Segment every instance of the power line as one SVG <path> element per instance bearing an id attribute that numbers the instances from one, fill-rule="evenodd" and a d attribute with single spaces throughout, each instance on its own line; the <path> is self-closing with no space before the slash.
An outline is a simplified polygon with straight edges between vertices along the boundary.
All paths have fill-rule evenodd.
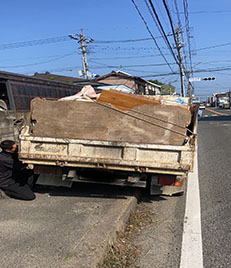
<path id="1" fill-rule="evenodd" d="M 203 10 L 205 11 L 192 11 L 188 13 L 191 14 L 206 14 L 221 13 L 231 13 L 231 10 L 223 10 L 211 11 L 207 11 Z M 184 14 L 184 12 L 179 12 L 179 14 Z M 175 13 L 174 10 L 173 12 Z"/>
<path id="2" fill-rule="evenodd" d="M 177 32 L 175 35 L 175 31 L 171 15 L 167 4 L 165 0 L 162 0 L 167 13 L 168 18 L 170 23 L 171 28 L 175 43 L 177 49 L 178 57 L 178 63 L 180 70 L 181 88 L 181 92 L 182 96 L 185 96 L 184 87 L 184 70 L 181 53 L 181 48 L 183 47 L 181 44 L 180 37 L 180 33 L 182 37 L 183 36 L 181 32 L 181 30 L 180 23 L 177 28 Z"/>
<path id="3" fill-rule="evenodd" d="M 176 12 L 178 23 L 178 27 L 182 29 L 182 25 L 181 21 L 178 7 L 177 0 L 174 0 L 174 4 L 175 6 Z M 182 46 L 184 55 L 183 59 L 185 63 L 183 64 L 187 67 L 185 68 L 188 68 L 188 63 L 186 53 L 185 46 Z M 184 44 L 184 36 L 183 31 L 180 32 L 181 36 L 181 39 Z"/>
<path id="4" fill-rule="evenodd" d="M 62 42 L 67 41 L 70 39 L 68 36 L 62 36 L 60 37 L 55 37 L 44 39 L 34 40 L 30 41 L 26 41 L 14 43 L 4 44 L 0 45 L 0 50 L 10 49 L 24 47 L 32 46 L 36 46 L 46 44 Z"/>
<path id="5" fill-rule="evenodd" d="M 179 15 L 179 11 L 177 3 L 177 0 L 174 0 L 175 8 L 176 8 L 176 12 L 172 11 L 175 13 L 176 13 L 178 21 L 178 25 L 181 26 L 180 16 Z"/>
<path id="6" fill-rule="evenodd" d="M 226 66 L 228 67 L 224 67 L 210 68 L 202 69 L 194 70 L 194 73 L 207 73 L 214 72 L 227 71 L 231 71 L 231 66 Z M 168 73 L 156 74 L 152 74 L 144 76 L 141 77 L 148 77 L 153 76 L 151 77 L 163 76 L 167 76 L 172 75 L 179 74 L 179 72 L 176 72 L 172 73 Z"/>
<path id="7" fill-rule="evenodd" d="M 126 70 L 130 72 L 142 73 L 146 73 L 146 74 L 151 72 L 149 71 L 145 71 L 133 69 L 127 68 L 125 66 L 125 69 L 123 65 L 122 68 L 123 66 L 123 70 Z M 139 75 L 138 75 L 136 76 L 141 76 Z"/>
<path id="8" fill-rule="evenodd" d="M 94 39 L 94 43 L 98 44 L 113 43 L 124 43 L 135 42 L 148 41 L 153 39 L 151 38 L 144 38 L 140 39 L 136 39 L 122 40 L 101 40 L 95 41 Z M 161 38 L 160 36 L 158 37 L 154 37 L 157 38 Z"/>
<path id="9" fill-rule="evenodd" d="M 168 18 L 170 23 L 171 28 L 175 43 L 176 47 L 178 45 L 177 36 L 176 38 L 175 30 L 173 24 L 173 23 L 169 9 L 165 0 L 162 0 L 167 13 Z"/>
<path id="10" fill-rule="evenodd" d="M 0 50 L 10 49 L 27 47 L 31 46 L 35 46 L 47 44 L 62 42 L 66 41 L 70 41 L 70 37 L 68 35 L 66 36 L 54 37 L 43 39 L 34 40 L 18 42 L 5 44 L 0 44 Z M 119 40 L 94 40 L 94 43 L 99 44 L 121 43 L 138 42 L 154 40 L 151 38 L 140 38 L 142 39 L 137 39 Z M 154 38 L 160 38 L 162 37 L 158 36 Z"/>
<path id="11" fill-rule="evenodd" d="M 212 46 L 206 47 L 196 49 L 192 50 L 196 52 L 197 51 L 207 50 L 220 47 L 226 46 L 230 46 L 231 45 L 231 41 L 230 43 L 226 43 Z M 94 58 L 98 60 L 99 59 L 119 59 L 134 58 L 139 58 L 156 56 L 158 55 L 146 55 L 148 56 L 143 55 L 145 56 L 129 57 L 123 57 L 107 58 Z"/>
<path id="12" fill-rule="evenodd" d="M 209 14 L 212 13 L 210 14 L 215 13 L 231 13 L 231 11 L 229 10 L 224 11 L 226 10 L 221 11 L 223 10 L 219 11 L 196 11 L 192 12 L 194 11 L 190 12 L 190 14 Z"/>
<path id="13" fill-rule="evenodd" d="M 76 53 L 77 52 L 73 52 L 66 54 L 62 56 L 58 57 L 54 59 L 49 60 L 41 62 L 34 63 L 21 65 L 7 66 L 0 66 L 0 68 L 18 68 L 32 66 L 43 64 L 55 61 L 66 57 L 72 55 Z"/>
<path id="14" fill-rule="evenodd" d="M 218 45 L 211 46 L 202 48 L 196 49 L 193 51 L 198 51 L 210 49 L 224 46 L 230 46 L 231 44 L 231 42 L 227 43 L 226 43 Z"/>
<path id="15" fill-rule="evenodd" d="M 166 76 L 175 75 L 179 75 L 179 72 L 173 72 L 171 73 L 165 73 L 151 74 L 143 76 L 142 77 L 142 78 L 153 77 Z"/>
<path id="16" fill-rule="evenodd" d="M 153 57 L 159 57 L 162 55 L 155 55 L 151 54 L 153 55 L 146 55 L 138 56 L 122 57 L 118 57 L 102 58 L 92 58 L 95 60 L 111 60 L 124 59 L 128 59 L 141 58 L 150 57 L 148 58 Z M 89 61 L 91 61 L 90 59 Z"/>
<path id="17" fill-rule="evenodd" d="M 172 72 L 173 72 L 173 70 L 165 57 L 162 52 L 155 39 L 155 38 L 152 33 L 148 26 L 148 25 L 141 13 L 138 7 L 134 1 L 135 0 L 131 0 L 137 11 L 139 15 L 143 21 L 146 27 L 146 28 L 153 40 L 161 55 L 165 61 Z"/>
<path id="18" fill-rule="evenodd" d="M 169 50 L 177 64 L 178 64 L 178 61 L 174 52 L 170 44 L 166 34 L 161 23 L 155 8 L 151 0 L 147 0 L 149 1 L 149 4 L 148 6 L 148 4 L 146 0 L 144 0 L 151 14 L 151 16 L 153 11 L 155 18 L 152 16 L 156 25 L 157 25 L 158 22 L 158 27 L 157 27 L 163 37 L 164 40 Z M 152 13 L 150 9 L 149 6 L 150 4 L 150 8 L 151 6 L 152 11 Z M 157 22 L 156 24 L 156 20 Z"/>
<path id="19" fill-rule="evenodd" d="M 195 73 L 218 72 L 227 71 L 231 71 L 231 66 L 227 66 L 229 67 L 219 67 L 207 69 L 199 69 L 194 71 Z M 142 76 L 139 77 L 143 78 L 158 77 L 162 77 L 174 75 L 179 75 L 179 74 L 178 70 L 176 73 L 176 70 L 175 72 L 165 73 L 161 73 L 149 74 Z M 59 68 L 53 69 L 40 71 L 38 72 L 43 72 L 47 71 L 51 72 L 58 71 L 56 72 L 72 71 L 80 67 L 78 66 L 72 66 L 70 67 Z M 35 73 L 33 72 L 29 72 L 31 73 L 26 73 L 28 74 Z"/>
<path id="20" fill-rule="evenodd" d="M 129 65 L 120 65 L 120 66 L 128 68 L 126 67 L 154 67 L 165 66 L 168 64 L 164 63 L 159 63 L 155 64 L 145 64 Z M 103 65 L 103 67 L 97 67 L 91 66 L 92 69 L 99 69 L 107 67 L 108 68 L 116 68 L 119 66 L 117 65 L 108 65 L 101 63 L 96 62 L 94 61 L 90 61 L 97 64 Z M 175 63 L 168 63 L 171 65 L 175 65 Z"/>

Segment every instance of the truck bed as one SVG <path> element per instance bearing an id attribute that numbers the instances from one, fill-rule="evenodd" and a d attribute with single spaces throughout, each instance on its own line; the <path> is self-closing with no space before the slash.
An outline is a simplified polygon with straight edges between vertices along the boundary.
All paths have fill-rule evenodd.
<path id="1" fill-rule="evenodd" d="M 195 144 L 195 137 L 196 117 L 188 107 L 183 107 L 167 105 L 161 105 L 155 102 L 145 100 L 141 99 L 142 104 L 131 107 L 127 111 L 116 108 L 108 103 L 103 103 L 80 101 L 52 101 L 36 98 L 31 102 L 31 123 L 27 123 L 22 130 L 20 137 L 20 146 L 19 157 L 25 163 L 36 165 L 43 165 L 63 167 L 86 168 L 126 171 L 141 173 L 157 173 L 164 174 L 185 175 L 192 169 Z M 126 96 L 116 93 L 120 96 L 119 103 L 127 106 L 128 102 L 133 105 L 134 101 L 139 102 L 139 97 L 135 96 Z"/>

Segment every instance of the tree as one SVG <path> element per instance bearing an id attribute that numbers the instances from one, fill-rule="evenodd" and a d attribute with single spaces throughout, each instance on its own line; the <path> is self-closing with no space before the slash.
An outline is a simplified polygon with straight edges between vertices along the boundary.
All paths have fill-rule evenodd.
<path id="1" fill-rule="evenodd" d="M 147 80 L 149 81 L 156 84 L 161 86 L 161 95 L 172 95 L 176 92 L 175 87 L 170 84 L 165 84 L 157 80 Z"/>
<path id="2" fill-rule="evenodd" d="M 161 86 L 164 85 L 164 84 L 157 80 L 147 80 L 150 82 Z"/>
<path id="3" fill-rule="evenodd" d="M 175 87 L 169 84 L 165 84 L 167 85 L 162 85 L 161 88 L 161 95 L 173 95 L 176 91 L 175 92 Z"/>

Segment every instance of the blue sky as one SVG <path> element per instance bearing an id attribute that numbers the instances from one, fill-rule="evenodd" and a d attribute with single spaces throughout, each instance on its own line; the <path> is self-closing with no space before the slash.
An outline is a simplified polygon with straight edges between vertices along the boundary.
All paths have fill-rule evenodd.
<path id="1" fill-rule="evenodd" d="M 80 34 L 83 28 L 85 36 L 94 40 L 88 46 L 88 62 L 91 73 L 102 75 L 120 69 L 131 74 L 148 79 L 156 79 L 164 83 L 171 83 L 176 86 L 177 92 L 180 92 L 179 74 L 170 74 L 174 72 L 179 72 L 178 66 L 162 38 L 146 5 L 144 0 L 134 0 L 152 35 L 155 39 L 164 57 L 162 57 L 153 40 L 139 41 L 139 39 L 152 38 L 131 0 L 122 0 L 112 1 L 100 0 L 96 1 L 92 0 L 79 1 L 69 0 L 61 1 L 47 0 L 33 1 L 23 0 L 19 1 L 11 0 L 1 2 L 0 33 L 0 70 L 31 75 L 36 72 L 48 72 L 69 76 L 78 77 L 78 70 L 82 70 L 81 61 L 81 55 L 78 42 L 68 38 L 68 34 Z M 190 37 L 190 46 L 192 54 L 192 64 L 194 72 L 194 77 L 216 77 L 216 81 L 208 81 L 194 82 L 195 93 L 203 99 L 215 92 L 222 92 L 231 90 L 231 51 L 230 28 L 231 2 L 227 0 L 190 0 L 186 1 L 180 0 L 166 0 L 175 29 L 178 25 L 178 17 L 181 22 L 184 47 L 182 51 L 184 58 L 186 70 L 190 68 L 187 33 Z M 174 42 L 168 17 L 162 1 L 151 0 L 175 54 Z M 188 20 L 190 28 L 186 33 L 186 24 L 183 3 L 188 4 Z M 177 16 L 176 7 L 178 8 L 179 16 Z M 130 40 L 130 42 L 120 42 L 125 40 Z M 109 43 L 105 41 L 114 41 Z"/>

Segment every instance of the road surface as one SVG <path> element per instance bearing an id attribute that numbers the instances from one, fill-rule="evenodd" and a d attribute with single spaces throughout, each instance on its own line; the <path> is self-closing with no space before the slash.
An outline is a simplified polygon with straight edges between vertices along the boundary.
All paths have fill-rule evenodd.
<path id="1" fill-rule="evenodd" d="M 231 267 L 231 252 L 230 248 L 231 234 L 231 186 L 230 182 L 231 166 L 231 152 L 230 148 L 231 136 L 231 110 L 212 109 L 203 111 L 202 117 L 199 122 L 198 137 L 198 171 L 193 178 L 199 178 L 199 188 L 195 190 L 201 195 L 198 203 L 185 197 L 191 192 L 190 186 L 184 195 L 169 197 L 154 197 L 144 196 L 142 201 L 152 213 L 153 223 L 136 237 L 136 245 L 140 247 L 140 255 L 136 263 L 139 268 L 188 268 L 192 267 L 203 268 L 199 257 L 203 255 L 203 267 L 210 268 Z M 125 206 L 135 194 L 126 190 L 122 192 L 120 188 L 98 186 L 82 186 L 76 189 L 66 190 L 56 188 L 37 193 L 37 199 L 31 202 L 18 201 L 10 199 L 0 200 L 1 213 L 0 218 L 0 234 L 1 238 L 0 249 L 1 267 L 5 268 L 12 267 L 18 268 L 31 267 L 73 267 L 74 263 L 78 262 L 76 251 L 81 242 L 90 237 L 99 244 L 106 227 L 113 225 L 113 212 L 119 216 Z M 202 242 L 197 239 L 197 251 L 191 250 L 192 254 L 187 255 L 187 266 L 182 266 L 184 255 L 193 243 L 187 244 L 186 235 L 188 226 L 196 220 L 196 226 L 201 227 Z M 189 217 L 186 211 L 193 211 L 196 213 Z M 95 229 L 97 223 L 101 223 L 101 229 Z M 94 252 L 95 248 L 89 248 L 89 252 Z M 196 230 L 190 230 L 194 236 Z M 195 258 L 193 252 L 199 253 Z M 82 267 L 79 262 L 77 267 Z"/>
<path id="2" fill-rule="evenodd" d="M 203 245 L 204 267 L 209 268 L 231 267 L 231 250 L 230 246 L 231 238 L 231 175 L 231 122 L 231 111 L 228 109 L 218 109 L 212 108 L 213 112 L 206 110 L 203 112 L 203 116 L 199 123 L 198 145 L 199 149 L 199 174 L 200 188 L 202 216 L 202 237 Z"/>

